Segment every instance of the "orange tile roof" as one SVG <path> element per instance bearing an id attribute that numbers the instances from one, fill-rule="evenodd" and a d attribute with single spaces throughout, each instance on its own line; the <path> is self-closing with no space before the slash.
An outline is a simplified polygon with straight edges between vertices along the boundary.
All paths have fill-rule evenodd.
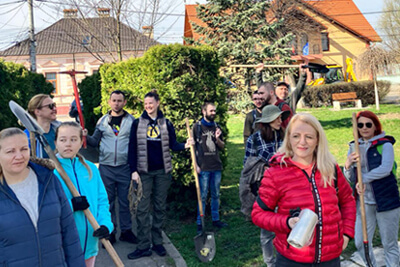
<path id="1" fill-rule="evenodd" d="M 303 0 L 304 3 L 310 8 L 332 20 L 333 22 L 338 24 L 355 35 L 372 42 L 379 42 L 382 40 L 362 14 L 352 0 L 327 0 L 313 1 Z M 194 38 L 194 40 L 199 40 L 200 35 L 193 30 L 190 22 L 203 26 L 207 25 L 202 20 L 197 17 L 196 9 L 197 5 L 185 5 L 185 25 L 184 36 Z"/>

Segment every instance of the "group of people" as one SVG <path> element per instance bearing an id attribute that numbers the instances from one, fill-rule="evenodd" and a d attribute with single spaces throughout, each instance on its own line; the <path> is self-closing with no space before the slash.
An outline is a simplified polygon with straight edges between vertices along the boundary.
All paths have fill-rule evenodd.
<path id="1" fill-rule="evenodd" d="M 251 214 L 252 222 L 261 228 L 260 239 L 264 262 L 268 266 L 322 266 L 326 267 L 340 266 L 340 254 L 347 246 L 350 239 L 354 238 L 356 247 L 364 261 L 367 262 L 364 250 L 360 209 L 358 194 L 364 193 L 369 247 L 369 256 L 373 266 L 377 266 L 372 249 L 372 241 L 377 224 L 384 249 L 386 266 L 399 266 L 398 234 L 400 210 L 400 198 L 396 179 L 393 144 L 396 140 L 384 132 L 378 117 L 372 111 L 361 111 L 356 114 L 360 149 L 358 154 L 354 149 L 354 141 L 351 142 L 347 158 L 342 172 L 328 148 L 328 142 L 320 122 L 310 114 L 304 113 L 294 114 L 287 102 L 298 101 L 303 86 L 300 79 L 297 89 L 289 95 L 289 86 L 281 82 L 274 88 L 273 83 L 259 83 L 258 89 L 253 95 L 254 109 L 247 114 L 244 127 L 245 155 L 242 175 L 254 182 L 259 181 L 248 175 L 250 166 L 255 170 L 255 162 L 262 162 L 263 172 L 256 190 L 249 184 L 245 184 L 241 197 L 245 192 L 254 198 Z M 311 209 L 319 218 L 309 244 L 301 248 L 290 245 L 287 240 L 291 231 L 299 220 L 299 213 L 305 209 Z M 360 160 L 363 185 L 357 183 L 357 169 L 355 164 Z M 246 211 L 246 203 L 242 200 L 242 211 Z"/>
<path id="2" fill-rule="evenodd" d="M 159 256 L 166 256 L 161 229 L 165 218 L 167 192 L 171 182 L 172 163 L 170 151 L 181 151 L 195 144 L 202 199 L 205 208 L 208 192 L 211 191 L 211 215 L 214 227 L 221 228 L 228 226 L 219 217 L 219 190 L 221 179 L 222 164 L 218 152 L 225 147 L 221 129 L 215 121 L 216 107 L 214 103 L 208 102 L 201 107 L 204 117 L 193 126 L 193 136 L 184 143 L 178 143 L 173 125 L 161 112 L 159 95 L 154 90 L 144 96 L 144 111 L 137 120 L 124 109 L 126 98 L 124 92 L 117 90 L 110 94 L 109 101 L 110 111 L 100 118 L 92 135 L 75 122 L 60 122 L 56 120 L 57 107 L 50 95 L 41 94 L 34 96 L 28 104 L 28 111 L 41 127 L 48 142 L 44 147 L 39 137 L 27 129 L 23 131 L 17 128 L 4 129 L 0 133 L 0 206 L 2 216 L 7 216 L 0 224 L 0 237 L 2 250 L 0 262 L 10 266 L 17 262 L 27 267 L 41 262 L 43 266 L 94 266 L 99 239 L 106 238 L 112 243 L 116 242 L 118 224 L 120 231 L 119 240 L 137 244 L 137 249 L 128 255 L 129 260 L 151 255 L 154 250 Z M 128 196 L 131 180 L 142 187 L 142 196 L 138 204 L 136 213 L 137 237 L 133 232 Z M 81 196 L 74 197 L 63 178 L 47 158 L 52 157 L 45 150 L 49 148 L 56 153 L 55 157 Z M 89 145 L 95 147 L 99 146 L 99 168 L 79 154 L 85 136 Z M 90 210 L 100 227 L 94 230 L 83 213 L 86 208 Z M 26 244 L 28 248 L 27 253 L 21 254 L 16 248 Z M 198 217 L 198 231 L 202 231 L 200 219 Z M 116 211 L 115 199 L 118 198 L 119 210 Z M 118 211 L 119 223 L 116 221 Z"/>

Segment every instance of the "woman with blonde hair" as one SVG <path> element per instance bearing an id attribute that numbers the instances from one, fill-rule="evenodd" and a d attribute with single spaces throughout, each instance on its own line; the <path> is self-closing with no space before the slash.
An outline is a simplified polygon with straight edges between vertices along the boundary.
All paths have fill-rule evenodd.
<path id="1" fill-rule="evenodd" d="M 44 136 L 47 140 L 52 150 L 55 150 L 55 146 L 54 142 L 55 138 L 55 134 L 56 128 L 62 123 L 56 120 L 57 111 L 56 104 L 50 96 L 46 94 L 38 94 L 31 98 L 28 104 L 28 112 L 32 117 L 36 119 L 38 123 L 44 131 Z M 32 150 L 32 155 L 41 158 L 47 158 L 49 157 L 45 151 L 41 144 L 34 135 L 26 129 L 25 132 L 28 137 L 29 141 L 29 145 Z M 36 149 L 32 149 L 32 144 L 33 146 Z"/>
<path id="2" fill-rule="evenodd" d="M 41 164 L 30 162 L 28 140 L 23 131 L 17 128 L 8 128 L 0 131 L 0 252 L 0 263 L 5 266 L 71 266 L 84 267 L 84 259 L 72 213 L 65 195 L 57 178 L 43 163 L 45 159 L 37 159 Z"/>
<path id="3" fill-rule="evenodd" d="M 335 161 L 334 157 L 329 151 L 326 136 L 319 121 L 310 114 L 300 113 L 292 118 L 287 128 L 282 146 L 270 161 L 270 168 L 266 170 L 259 191 L 259 196 L 253 207 L 252 216 L 253 222 L 258 226 L 269 231 L 275 232 L 276 236 L 274 243 L 277 253 L 276 266 L 284 267 L 309 266 L 316 266 L 333 267 L 340 266 L 340 254 L 346 247 L 350 238 L 354 237 L 355 203 L 351 189 Z M 298 212 L 308 208 L 318 216 L 318 222 L 314 230 L 314 234 L 309 244 L 299 248 L 290 245 L 287 240 L 288 236 L 298 220 Z"/>

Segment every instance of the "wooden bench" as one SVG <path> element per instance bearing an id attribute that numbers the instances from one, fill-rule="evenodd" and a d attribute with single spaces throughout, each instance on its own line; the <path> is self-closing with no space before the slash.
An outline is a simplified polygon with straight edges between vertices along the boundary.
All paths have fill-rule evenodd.
<path id="1" fill-rule="evenodd" d="M 344 93 L 334 93 L 332 94 L 333 108 L 336 110 L 340 110 L 341 106 L 340 105 L 341 102 L 354 102 L 357 108 L 362 108 L 362 104 L 361 99 L 357 99 L 357 97 L 356 92 L 346 92 Z"/>

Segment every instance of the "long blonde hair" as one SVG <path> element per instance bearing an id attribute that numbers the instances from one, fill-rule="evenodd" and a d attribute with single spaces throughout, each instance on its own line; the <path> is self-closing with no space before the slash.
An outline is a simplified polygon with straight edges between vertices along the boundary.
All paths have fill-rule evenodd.
<path id="1" fill-rule="evenodd" d="M 56 130 L 55 136 L 55 140 L 57 140 L 59 131 L 60 128 L 65 127 L 72 127 L 76 128 L 79 132 L 79 136 L 82 141 L 83 136 L 83 132 L 81 127 L 78 123 L 71 121 L 67 121 L 69 122 L 63 122 Z M 86 162 L 84 157 L 79 153 L 76 154 L 76 155 L 81 163 L 87 170 L 89 174 L 89 179 L 93 178 L 92 177 L 92 171 L 91 169 Z"/>
<path id="2" fill-rule="evenodd" d="M 332 186 L 332 182 L 335 178 L 336 161 L 333 155 L 329 152 L 328 143 L 325 133 L 319 121 L 315 117 L 310 114 L 306 113 L 299 113 L 292 117 L 286 130 L 284 140 L 281 147 L 279 148 L 278 153 L 284 154 L 281 163 L 284 163 L 284 158 L 291 158 L 295 155 L 292 147 L 290 143 L 290 137 L 293 125 L 296 121 L 300 121 L 309 125 L 317 132 L 318 143 L 314 151 L 314 160 L 316 160 L 317 168 L 321 174 L 325 188 L 328 184 Z"/>

